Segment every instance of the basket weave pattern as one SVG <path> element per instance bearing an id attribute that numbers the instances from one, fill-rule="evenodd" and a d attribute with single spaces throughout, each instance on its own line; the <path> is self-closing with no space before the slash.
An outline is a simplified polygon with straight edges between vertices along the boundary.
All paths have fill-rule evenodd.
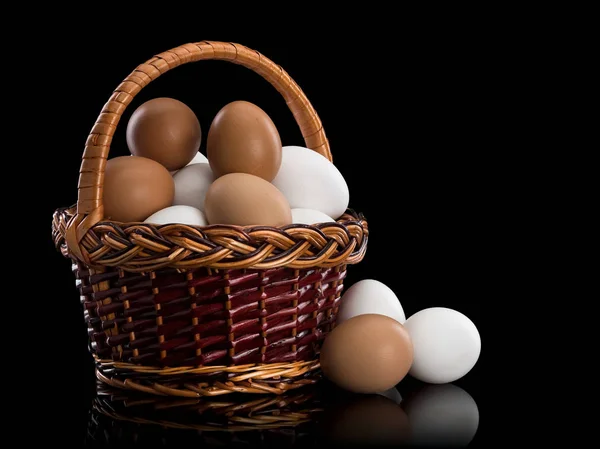
<path id="1" fill-rule="evenodd" d="M 91 275 L 84 267 L 74 265 L 94 353 L 100 358 L 153 366 L 196 366 L 291 362 L 313 357 L 312 344 L 330 330 L 333 308 L 337 307 L 346 270 L 344 265 L 328 269 L 313 269 L 303 270 L 284 268 L 265 270 L 225 270 L 201 269 L 179 272 L 173 268 L 154 272 L 149 276 L 117 270 Z M 101 281 L 108 283 L 108 289 L 93 291 Z"/>
<path id="2" fill-rule="evenodd" d="M 104 171 L 112 137 L 124 110 L 144 86 L 178 65 L 205 59 L 225 60 L 248 67 L 272 84 L 284 97 L 300 128 L 307 146 L 332 161 L 329 144 L 318 116 L 302 91 L 283 69 L 257 52 L 237 44 L 216 42 L 200 42 L 179 47 L 160 54 L 140 65 L 120 84 L 104 107 L 86 142 L 80 173 L 77 205 L 58 209 L 53 216 L 53 239 L 62 254 L 71 259 L 89 332 L 90 350 L 96 359 L 98 378 L 109 385 L 165 395 L 193 396 L 226 394 L 232 392 L 277 393 L 311 383 L 320 377 L 318 355 L 321 341 L 334 326 L 347 266 L 361 261 L 366 251 L 369 231 L 366 219 L 350 209 L 335 222 L 312 225 L 294 224 L 282 227 L 214 225 L 201 227 L 178 224 L 121 223 L 104 220 L 102 197 Z"/>

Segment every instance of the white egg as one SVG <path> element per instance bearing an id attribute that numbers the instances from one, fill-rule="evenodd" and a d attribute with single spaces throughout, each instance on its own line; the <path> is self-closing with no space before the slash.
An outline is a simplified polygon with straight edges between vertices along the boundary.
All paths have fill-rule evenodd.
<path id="1" fill-rule="evenodd" d="M 406 401 L 404 407 L 411 425 L 411 438 L 410 443 L 416 447 L 466 447 L 474 437 L 477 431 L 479 422 L 479 412 L 476 402 L 465 390 L 451 384 L 443 385 L 428 385 Z"/>
<path id="2" fill-rule="evenodd" d="M 208 188 L 214 180 L 214 176 L 208 163 L 197 163 L 185 167 L 178 171 L 173 177 L 175 188 L 174 205 L 185 205 L 194 207 L 204 212 L 204 202 Z"/>
<path id="3" fill-rule="evenodd" d="M 194 157 L 187 165 L 187 166 L 195 164 L 203 163 L 207 163 L 208 165 L 208 160 L 206 156 L 205 156 L 200 152 L 198 152 Z"/>
<path id="4" fill-rule="evenodd" d="M 165 208 L 153 214 L 145 220 L 146 223 L 159 224 L 157 225 L 168 224 L 183 224 L 199 226 L 205 226 L 208 224 L 203 212 L 194 207 L 182 205 L 178 205 Z"/>
<path id="5" fill-rule="evenodd" d="M 205 156 L 200 152 L 198 152 L 194 157 L 186 166 L 192 165 L 195 164 L 204 163 L 208 164 L 208 160 L 206 156 Z M 175 171 L 170 171 L 170 174 L 173 175 L 179 171 L 177 170 L 173 170 Z"/>
<path id="6" fill-rule="evenodd" d="M 436 384 L 453 382 L 467 374 L 475 365 L 479 357 L 481 349 L 481 342 L 480 335 L 474 323 L 462 313 L 448 308 L 435 307 L 422 310 L 411 316 L 404 324 L 410 335 L 413 343 L 414 353 L 413 364 L 409 373 L 414 377 L 424 382 Z"/>
<path id="7" fill-rule="evenodd" d="M 384 284 L 378 281 L 371 279 L 365 279 L 354 284 L 342 295 L 341 302 L 336 320 L 338 325 L 347 320 L 356 316 L 364 314 L 378 314 L 387 316 L 392 318 L 403 324 L 406 320 L 404 311 L 399 300 L 392 290 Z"/>
<path id="8" fill-rule="evenodd" d="M 278 173 L 271 183 L 285 195 L 291 208 L 315 209 L 337 220 L 347 209 L 349 202 L 349 189 L 342 175 L 333 163 L 318 153 L 307 148 L 296 146 L 285 146 L 282 151 L 282 162 Z"/>
<path id="9" fill-rule="evenodd" d="M 325 214 L 317 210 L 310 209 L 296 208 L 291 209 L 292 217 L 292 223 L 299 224 L 307 224 L 309 225 L 327 222 L 335 222 L 332 218 Z"/>

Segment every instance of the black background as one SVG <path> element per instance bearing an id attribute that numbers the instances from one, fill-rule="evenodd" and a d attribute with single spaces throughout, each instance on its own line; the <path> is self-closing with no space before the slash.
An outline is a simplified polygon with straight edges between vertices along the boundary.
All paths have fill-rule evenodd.
<path id="1" fill-rule="evenodd" d="M 480 84 L 479 50 L 459 30 L 423 31 L 419 35 L 404 37 L 401 41 L 331 38 L 304 36 L 301 41 L 269 34 L 260 39 L 249 33 L 151 33 L 121 32 L 117 37 L 89 32 L 77 36 L 77 46 L 71 46 L 74 36 L 54 37 L 45 57 L 50 63 L 63 54 L 51 49 L 67 48 L 68 56 L 52 69 L 58 75 L 44 85 L 45 103 L 57 105 L 68 103 L 68 114 L 63 107 L 50 108 L 45 119 L 51 130 L 48 136 L 53 156 L 44 162 L 53 179 L 43 191 L 47 258 L 45 274 L 51 287 L 52 307 L 48 308 L 60 333 L 51 335 L 41 351 L 54 368 L 48 372 L 57 400 L 69 405 L 60 417 L 48 412 L 46 420 L 55 424 L 48 438 L 58 442 L 67 435 L 81 442 L 87 426 L 89 405 L 94 395 L 93 365 L 87 350 L 86 331 L 69 263 L 54 250 L 50 237 L 50 219 L 55 209 L 75 203 L 80 158 L 88 132 L 115 87 L 139 64 L 158 53 L 184 43 L 206 39 L 238 42 L 257 50 L 284 68 L 305 92 L 319 114 L 330 142 L 334 161 L 350 187 L 350 207 L 364 213 L 369 223 L 370 237 L 367 255 L 361 264 L 350 267 L 346 286 L 369 277 L 389 285 L 400 299 L 407 316 L 427 307 L 440 306 L 456 309 L 471 318 L 486 341 L 481 306 L 489 292 L 478 289 L 474 267 L 483 262 L 472 256 L 482 222 L 477 213 L 483 201 L 473 184 L 473 126 L 480 111 L 475 106 L 485 87 Z M 255 103 L 268 113 L 278 128 L 284 145 L 303 145 L 302 137 L 281 95 L 261 77 L 240 66 L 220 61 L 204 61 L 179 67 L 147 86 L 127 109 L 114 138 L 110 156 L 128 154 L 125 139 L 126 121 L 136 107 L 149 98 L 168 95 L 186 103 L 197 113 L 205 136 L 216 112 L 229 101 L 246 100 Z M 480 411 L 480 427 L 473 444 L 483 443 L 486 421 L 481 380 L 485 347 L 477 366 L 457 383 L 475 399 Z"/>

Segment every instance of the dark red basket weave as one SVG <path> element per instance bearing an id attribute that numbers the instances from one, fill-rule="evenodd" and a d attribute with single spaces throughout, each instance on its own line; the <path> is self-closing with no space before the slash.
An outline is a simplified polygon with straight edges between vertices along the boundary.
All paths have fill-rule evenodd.
<path id="1" fill-rule="evenodd" d="M 87 140 L 80 172 L 78 203 L 74 207 L 56 210 L 53 221 L 53 238 L 65 257 L 71 258 L 89 332 L 90 350 L 96 360 L 98 378 L 110 385 L 158 394 L 185 396 L 217 395 L 235 392 L 278 393 L 317 381 L 320 376 L 318 357 L 321 341 L 334 326 L 347 265 L 360 262 L 365 254 L 368 237 L 368 226 L 363 216 L 350 210 L 336 222 L 311 225 L 294 224 L 279 228 L 260 226 L 246 227 L 219 225 L 201 227 L 176 224 L 158 226 L 146 223 L 122 223 L 103 220 L 102 196 L 104 170 L 112 137 L 124 110 L 142 88 L 165 72 L 184 63 L 206 59 L 225 60 L 248 67 L 264 77 L 282 94 L 300 127 L 307 146 L 331 160 L 329 146 L 319 118 L 301 90 L 285 71 L 257 52 L 235 43 L 201 42 L 182 46 L 158 55 L 136 68 L 115 91 L 103 109 Z"/>

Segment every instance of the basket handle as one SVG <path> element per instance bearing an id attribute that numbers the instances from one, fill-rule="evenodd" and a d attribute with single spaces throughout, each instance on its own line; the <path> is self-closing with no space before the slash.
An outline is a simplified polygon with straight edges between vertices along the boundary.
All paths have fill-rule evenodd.
<path id="1" fill-rule="evenodd" d="M 202 60 L 225 60 L 251 69 L 273 85 L 285 99 L 299 126 L 307 147 L 332 160 L 329 144 L 318 115 L 300 88 L 281 67 L 256 51 L 235 43 L 204 41 L 186 44 L 159 54 L 140 65 L 116 88 L 109 100 L 104 106 L 87 139 L 83 155 L 78 186 L 77 212 L 66 228 L 66 242 L 71 252 L 82 261 L 88 262 L 87 255 L 82 253 L 79 243 L 89 229 L 103 218 L 103 190 L 104 172 L 112 138 L 123 112 L 142 88 L 161 75 L 182 64 Z"/>

